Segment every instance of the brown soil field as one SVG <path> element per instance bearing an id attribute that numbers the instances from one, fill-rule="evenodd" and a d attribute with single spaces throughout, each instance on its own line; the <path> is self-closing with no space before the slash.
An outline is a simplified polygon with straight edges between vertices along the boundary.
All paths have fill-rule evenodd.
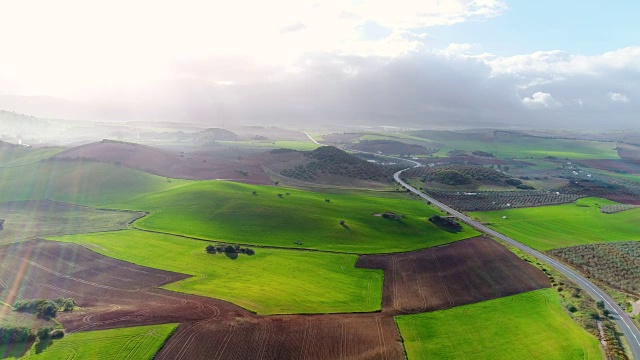
<path id="1" fill-rule="evenodd" d="M 276 316 L 257 319 L 245 319 L 229 321 L 212 321 L 206 320 L 194 323 L 182 324 L 157 355 L 155 359 L 214 359 L 236 360 L 247 359 L 373 359 L 401 360 L 405 358 L 402 344 L 393 318 L 379 314 L 368 314 L 303 316 Z"/>
<path id="2" fill-rule="evenodd" d="M 29 240 L 41 237 L 116 230 L 124 229 L 131 222 L 145 215 L 141 212 L 130 212 L 110 210 L 103 210 L 53 201 L 42 200 L 40 201 L 14 201 L 0 203 L 0 218 L 5 220 L 3 228 L 0 232 L 0 244 Z"/>
<path id="3" fill-rule="evenodd" d="M 248 311 L 226 302 L 202 297 L 181 294 L 156 288 L 162 285 L 189 277 L 189 275 L 180 274 L 147 268 L 103 256 L 79 245 L 49 241 L 34 240 L 0 247 L 0 301 L 11 304 L 20 299 L 70 297 L 75 299 L 80 309 L 70 313 L 59 313 L 57 317 L 67 332 L 102 329 L 163 323 L 196 321 L 206 319 L 231 318 L 253 316 Z"/>
<path id="4" fill-rule="evenodd" d="M 618 155 L 624 160 L 631 162 L 636 162 L 636 163 L 640 162 L 640 146 L 622 143 L 617 143 L 617 149 Z"/>
<path id="5" fill-rule="evenodd" d="M 360 257 L 356 266 L 366 268 L 381 269 L 385 270 L 383 290 L 383 312 L 395 314 L 406 313 L 416 313 L 443 309 L 520 293 L 551 286 L 547 276 L 542 272 L 519 258 L 503 246 L 487 237 L 477 237 L 472 239 L 460 241 L 445 246 L 395 255 L 365 255 Z"/>
<path id="6" fill-rule="evenodd" d="M 592 159 L 585 160 L 580 160 L 576 162 L 579 165 L 591 168 L 625 173 L 634 174 L 640 174 L 640 165 L 638 164 L 623 160 Z"/>
<path id="7" fill-rule="evenodd" d="M 311 359 L 405 359 L 400 337 L 392 317 L 380 313 L 321 315 L 300 315 L 259 317 L 237 306 L 223 301 L 177 293 L 156 288 L 164 284 L 184 279 L 187 275 L 152 269 L 105 257 L 79 245 L 50 241 L 34 240 L 0 247 L 0 301 L 12 303 L 19 299 L 73 297 L 81 308 L 71 313 L 59 313 L 57 317 L 67 332 L 85 331 L 163 323 L 183 323 L 158 355 L 158 359 L 244 359 L 258 356 L 263 359 L 296 359 L 301 357 Z"/>
<path id="8" fill-rule="evenodd" d="M 116 164 L 157 175 L 166 177 L 199 180 L 223 179 L 262 184 L 272 184 L 271 180 L 258 165 L 246 163 L 238 159 L 225 159 L 217 157 L 187 154 L 175 154 L 144 145 L 107 140 L 80 146 L 66 150 L 56 155 L 52 159 L 65 160 L 89 160 Z"/>

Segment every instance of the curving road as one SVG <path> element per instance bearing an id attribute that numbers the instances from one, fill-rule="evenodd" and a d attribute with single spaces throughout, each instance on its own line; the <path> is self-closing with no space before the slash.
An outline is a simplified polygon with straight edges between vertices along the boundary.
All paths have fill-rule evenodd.
<path id="1" fill-rule="evenodd" d="M 394 173 L 394 179 L 405 188 L 426 200 L 431 202 L 432 204 L 456 217 L 461 221 L 465 223 L 479 231 L 500 239 L 521 250 L 533 256 L 557 270 L 572 280 L 598 301 L 603 301 L 606 307 L 611 313 L 614 320 L 618 325 L 624 335 L 631 350 L 633 359 L 640 359 L 640 332 L 629 316 L 622 310 L 614 300 L 603 291 L 583 276 L 565 265 L 546 255 L 500 233 L 474 220 L 460 212 L 415 189 L 400 178 L 401 173 L 412 168 L 408 168 Z M 413 167 L 418 167 L 422 165 L 414 161 L 399 158 L 395 158 L 399 160 L 409 161 L 415 164 Z"/>
<path id="2" fill-rule="evenodd" d="M 402 180 L 400 176 L 403 172 L 412 168 L 423 166 L 422 164 L 412 160 L 386 155 L 376 154 L 372 155 L 381 156 L 411 163 L 413 166 L 399 171 L 394 174 L 394 178 L 400 185 L 431 203 L 437 207 L 455 216 L 461 221 L 481 232 L 502 240 L 547 264 L 571 279 L 595 299 L 603 302 L 624 335 L 630 348 L 632 359 L 640 360 L 640 331 L 631 319 L 618 305 L 613 299 L 602 290 L 583 276 L 565 265 L 546 255 L 504 235 L 474 220 L 460 212 L 417 190 Z M 307 133 L 304 133 L 315 143 L 321 145 Z M 355 152 L 373 154 L 366 152 L 353 150 L 349 151 Z"/>

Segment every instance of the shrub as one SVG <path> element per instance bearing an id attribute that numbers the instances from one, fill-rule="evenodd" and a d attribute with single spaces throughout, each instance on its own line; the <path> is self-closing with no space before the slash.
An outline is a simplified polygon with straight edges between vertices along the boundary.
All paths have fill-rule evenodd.
<path id="1" fill-rule="evenodd" d="M 236 253 L 236 249 L 235 247 L 231 245 L 227 245 L 224 249 L 224 252 L 227 253 Z"/>
<path id="2" fill-rule="evenodd" d="M 211 254 L 215 254 L 216 252 L 216 247 L 213 245 L 207 245 L 206 248 L 205 247 L 207 253 Z"/>
<path id="3" fill-rule="evenodd" d="M 0 327 L 0 345 L 4 344 L 8 344 L 21 343 L 26 342 L 32 336 L 31 332 L 28 328 L 24 327 Z"/>
<path id="4" fill-rule="evenodd" d="M 253 255 L 255 254 L 254 250 L 250 248 L 246 248 L 245 250 L 245 254 L 249 255 Z"/>
<path id="5" fill-rule="evenodd" d="M 41 341 L 46 340 L 51 338 L 51 334 L 54 329 L 51 327 L 45 327 L 38 329 L 36 333 L 36 337 Z"/>

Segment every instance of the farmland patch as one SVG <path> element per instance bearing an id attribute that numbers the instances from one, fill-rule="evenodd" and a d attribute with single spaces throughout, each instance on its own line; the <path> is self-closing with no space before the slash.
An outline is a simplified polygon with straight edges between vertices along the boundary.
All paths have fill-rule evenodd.
<path id="1" fill-rule="evenodd" d="M 539 270 L 525 262 L 497 242 L 485 237 L 478 237 L 441 247 L 396 255 L 365 255 L 360 257 L 356 266 L 370 268 L 382 268 L 385 272 L 383 294 L 383 310 L 394 313 L 415 313 L 443 309 L 538 289 L 550 286 L 547 276 Z"/>
<path id="2" fill-rule="evenodd" d="M 58 202 L 50 201 L 16 201 L 0 203 L 0 217 L 3 221 L 0 233 L 0 243 L 8 243 L 33 239 L 41 237 L 125 229 L 132 220 L 145 216 L 143 212 L 129 212 L 109 210 L 101 210 Z"/>
<path id="3" fill-rule="evenodd" d="M 617 204 L 609 200 L 597 198 L 582 198 L 573 203 L 561 205 L 482 212 L 475 212 L 471 215 L 483 222 L 488 223 L 491 228 L 538 250 L 547 250 L 584 244 L 611 242 L 630 240 L 640 240 L 640 235 L 637 230 L 637 220 L 640 209 L 635 209 L 613 214 L 603 214 L 600 210 L 600 206 Z"/>
<path id="4" fill-rule="evenodd" d="M 543 289 L 521 294 L 435 312 L 395 317 L 404 341 L 409 359 L 489 359 L 493 360 L 512 359 L 603 359 L 597 339 L 578 326 L 563 310 L 557 292 L 551 289 Z"/>

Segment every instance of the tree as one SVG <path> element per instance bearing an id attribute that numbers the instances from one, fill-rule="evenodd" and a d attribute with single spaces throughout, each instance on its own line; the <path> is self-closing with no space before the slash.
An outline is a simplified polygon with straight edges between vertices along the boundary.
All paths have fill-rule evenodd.
<path id="1" fill-rule="evenodd" d="M 43 318 L 51 318 L 56 316 L 57 315 L 58 307 L 56 303 L 50 300 L 46 300 L 44 301 L 43 301 L 38 305 L 36 309 L 37 313 L 37 316 Z"/>
<path id="2" fill-rule="evenodd" d="M 278 195 L 278 197 L 282 198 L 283 196 L 284 195 L 280 193 L 276 194 Z"/>
<path id="3" fill-rule="evenodd" d="M 236 251 L 235 247 L 231 245 L 227 245 L 224 249 L 224 252 L 227 253 L 236 253 Z"/>
<path id="4" fill-rule="evenodd" d="M 52 327 L 45 327 L 38 329 L 36 333 L 36 337 L 41 341 L 49 339 L 50 337 L 51 332 L 54 330 Z"/>
<path id="5" fill-rule="evenodd" d="M 252 191 L 253 195 L 257 195 L 257 191 L 253 191 L 253 193 Z"/>
<path id="6" fill-rule="evenodd" d="M 216 247 L 213 245 L 207 245 L 206 248 L 206 252 L 210 254 L 215 254 L 216 252 Z"/>
<path id="7" fill-rule="evenodd" d="M 331 200 L 329 199 L 325 199 L 325 202 L 329 203 Z"/>
<path id="8" fill-rule="evenodd" d="M 344 225 L 345 224 L 345 220 L 340 220 L 340 225 Z"/>

